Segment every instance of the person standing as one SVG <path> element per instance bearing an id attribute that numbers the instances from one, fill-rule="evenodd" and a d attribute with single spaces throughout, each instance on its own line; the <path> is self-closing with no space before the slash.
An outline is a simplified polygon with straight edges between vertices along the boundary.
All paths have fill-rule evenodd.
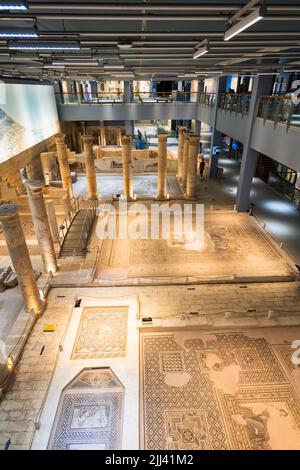
<path id="1" fill-rule="evenodd" d="M 205 169 L 206 163 L 204 157 L 202 157 L 202 159 L 200 163 L 200 176 L 202 179 L 203 175 Z"/>

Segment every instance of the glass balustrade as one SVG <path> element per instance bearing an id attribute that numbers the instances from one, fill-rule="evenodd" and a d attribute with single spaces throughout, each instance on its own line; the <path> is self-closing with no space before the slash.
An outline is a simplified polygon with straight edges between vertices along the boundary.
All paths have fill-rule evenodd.
<path id="1" fill-rule="evenodd" d="M 266 120 L 270 120 L 276 123 L 284 123 L 288 127 L 293 126 L 300 127 L 300 100 L 291 96 L 263 96 L 259 99 L 258 108 L 258 117 Z"/>

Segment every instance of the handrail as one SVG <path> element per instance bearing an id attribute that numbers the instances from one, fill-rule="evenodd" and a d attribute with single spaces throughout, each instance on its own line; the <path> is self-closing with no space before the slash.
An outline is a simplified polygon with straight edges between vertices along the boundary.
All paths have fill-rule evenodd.
<path id="1" fill-rule="evenodd" d="M 80 197 L 76 197 L 78 198 L 75 198 L 71 206 L 71 208 L 69 212 L 64 220 L 62 225 L 60 226 L 59 233 L 59 243 L 61 247 L 63 243 L 71 225 L 75 217 L 79 210 L 79 205 Z M 65 230 L 66 228 L 66 232 L 64 232 Z"/>
<path id="2" fill-rule="evenodd" d="M 281 123 L 285 124 L 288 130 L 292 126 L 300 127 L 300 102 L 294 101 L 292 96 L 261 96 L 258 101 L 258 107 L 257 116 L 263 119 L 264 123 L 268 120 L 274 122 L 274 125 Z"/>
<path id="3" fill-rule="evenodd" d="M 81 231 L 79 239 L 79 246 L 83 248 L 84 240 L 88 239 L 90 232 L 96 216 L 96 213 L 98 205 L 98 200 L 92 200 L 91 202 L 90 200 L 90 205 L 87 210 L 87 213 L 84 220 Z M 73 254 L 75 254 L 76 249 L 75 247 Z"/>

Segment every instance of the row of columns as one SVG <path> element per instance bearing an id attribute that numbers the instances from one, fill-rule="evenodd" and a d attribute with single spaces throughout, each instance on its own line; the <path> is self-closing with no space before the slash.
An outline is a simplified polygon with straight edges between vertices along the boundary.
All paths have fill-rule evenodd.
<path id="1" fill-rule="evenodd" d="M 190 198 L 196 198 L 197 170 L 198 150 L 199 152 L 200 137 L 197 135 L 191 135 L 186 132 L 186 126 L 180 126 L 179 129 L 178 152 L 178 178 L 187 197 Z"/>

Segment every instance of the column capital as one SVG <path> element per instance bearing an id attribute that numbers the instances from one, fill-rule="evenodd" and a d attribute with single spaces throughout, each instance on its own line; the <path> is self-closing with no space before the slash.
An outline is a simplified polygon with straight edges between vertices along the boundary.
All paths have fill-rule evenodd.
<path id="1" fill-rule="evenodd" d="M 85 144 L 93 144 L 94 138 L 93 136 L 89 135 L 86 135 L 82 136 L 82 142 Z"/>
<path id="2" fill-rule="evenodd" d="M 16 204 L 1 204 L 0 207 L 0 220 L 14 218 L 16 217 L 20 208 L 20 206 Z"/>
<path id="3" fill-rule="evenodd" d="M 169 136 L 169 134 L 165 133 L 160 133 L 162 134 L 158 134 L 158 140 L 163 141 L 167 141 L 167 140 Z"/>
<path id="4" fill-rule="evenodd" d="M 187 126 L 181 125 L 179 126 L 178 127 L 178 132 L 183 134 L 183 132 L 184 134 L 187 128 Z"/>
<path id="5" fill-rule="evenodd" d="M 55 140 L 57 144 L 65 144 L 65 141 L 66 135 L 62 133 L 58 134 L 55 135 Z"/>
<path id="6" fill-rule="evenodd" d="M 131 143 L 131 137 L 129 136 L 124 136 L 126 135 L 122 136 L 122 145 L 130 145 Z"/>
<path id="7" fill-rule="evenodd" d="M 192 145 L 198 145 L 200 141 L 200 136 L 192 135 L 190 135 L 189 138 L 189 144 Z"/>

